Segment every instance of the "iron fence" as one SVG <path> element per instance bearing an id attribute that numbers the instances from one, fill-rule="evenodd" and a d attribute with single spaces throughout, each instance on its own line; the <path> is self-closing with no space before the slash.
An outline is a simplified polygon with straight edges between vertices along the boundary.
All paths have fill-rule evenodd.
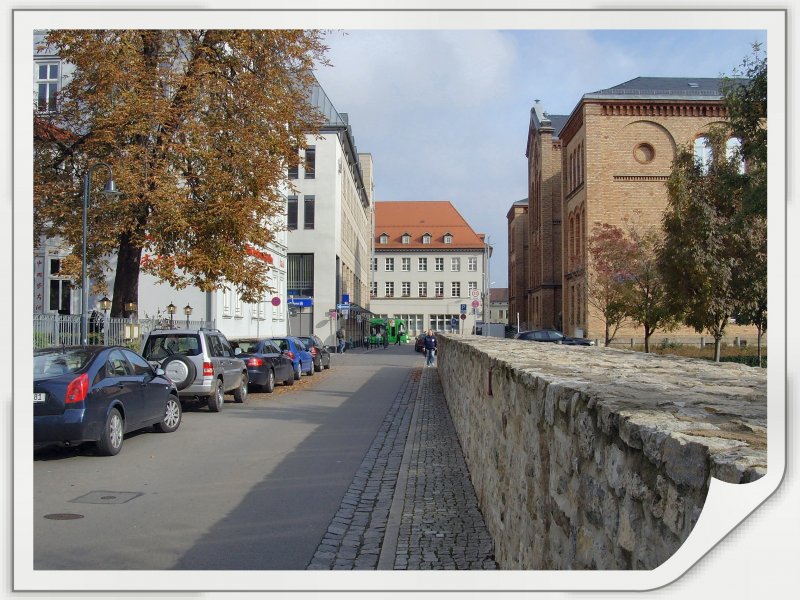
<path id="1" fill-rule="evenodd" d="M 110 318 L 93 312 L 88 320 L 87 342 L 91 345 L 115 345 L 126 346 L 138 351 L 146 335 L 154 329 L 175 327 L 180 328 L 199 329 L 203 327 L 214 327 L 214 321 L 196 320 L 176 320 L 171 323 L 169 318 L 132 319 L 128 318 Z M 33 345 L 35 349 L 56 346 L 81 345 L 81 315 L 36 314 L 33 317 Z"/>

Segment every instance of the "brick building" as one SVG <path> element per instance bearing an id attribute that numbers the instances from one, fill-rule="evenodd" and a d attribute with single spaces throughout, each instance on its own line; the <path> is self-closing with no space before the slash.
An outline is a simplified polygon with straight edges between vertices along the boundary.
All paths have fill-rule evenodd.
<path id="1" fill-rule="evenodd" d="M 645 227 L 658 226 L 668 201 L 666 184 L 677 149 L 686 144 L 693 144 L 697 154 L 706 152 L 704 137 L 712 125 L 725 120 L 726 112 L 718 78 L 672 78 L 640 77 L 610 88 L 585 94 L 569 116 L 547 115 L 536 102 L 531 112 L 527 150 L 529 177 L 528 235 L 530 264 L 527 286 L 527 327 L 556 327 L 568 335 L 602 338 L 604 323 L 587 301 L 588 240 L 596 223 L 606 223 L 626 227 L 626 219 Z M 519 259 L 519 244 L 509 243 L 509 274 L 524 268 Z M 510 277 L 510 307 L 523 306 Z M 620 331 L 620 336 L 641 338 L 642 332 L 631 326 Z M 732 327 L 728 335 L 747 336 L 749 329 Z M 685 328 L 669 337 L 697 335 Z M 512 229 L 514 205 L 509 213 L 509 236 Z"/>
<path id="2" fill-rule="evenodd" d="M 527 308 L 527 298 L 529 258 L 528 215 L 528 198 L 515 202 L 507 213 L 508 227 L 508 300 L 509 324 L 515 325 L 519 324 L 521 329 L 527 328 L 528 323 Z"/>

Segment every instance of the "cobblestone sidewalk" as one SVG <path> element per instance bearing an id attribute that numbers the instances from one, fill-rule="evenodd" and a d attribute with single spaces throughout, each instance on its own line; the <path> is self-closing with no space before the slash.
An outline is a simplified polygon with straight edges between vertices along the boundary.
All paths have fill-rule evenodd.
<path id="1" fill-rule="evenodd" d="M 314 569 L 495 569 L 492 541 L 481 515 L 463 456 L 443 395 L 436 368 L 417 368 L 412 372 L 390 408 L 381 427 L 308 567 Z"/>

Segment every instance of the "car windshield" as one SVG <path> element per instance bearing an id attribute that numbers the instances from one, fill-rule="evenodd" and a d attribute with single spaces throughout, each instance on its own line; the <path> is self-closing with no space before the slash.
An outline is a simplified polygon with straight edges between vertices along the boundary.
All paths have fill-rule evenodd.
<path id="1" fill-rule="evenodd" d="M 241 340 L 234 343 L 240 348 L 243 353 L 253 353 L 257 351 L 258 347 L 258 341 L 250 340 Z"/>
<path id="2" fill-rule="evenodd" d="M 35 353 L 33 363 L 34 375 L 34 379 L 42 379 L 79 371 L 87 365 L 95 353 L 82 349 L 75 349 L 39 352 Z"/>
<path id="3" fill-rule="evenodd" d="M 149 336 L 142 354 L 147 360 L 161 360 L 167 357 L 175 354 L 179 354 L 187 356 L 195 356 L 200 354 L 200 343 L 198 334 L 154 334 Z"/>

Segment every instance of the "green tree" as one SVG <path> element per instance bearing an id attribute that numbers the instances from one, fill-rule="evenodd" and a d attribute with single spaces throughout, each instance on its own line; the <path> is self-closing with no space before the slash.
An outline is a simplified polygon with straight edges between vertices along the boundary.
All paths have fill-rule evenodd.
<path id="1" fill-rule="evenodd" d="M 699 332 L 705 331 L 715 339 L 715 360 L 719 361 L 721 342 L 728 321 L 737 309 L 742 279 L 736 275 L 745 257 L 742 241 L 746 229 L 741 214 L 743 202 L 743 189 L 737 159 L 727 157 L 725 150 L 726 136 L 724 131 L 714 130 L 707 137 L 712 148 L 711 159 L 707 165 L 695 160 L 692 146 L 680 147 L 667 183 L 669 203 L 662 220 L 665 238 L 658 255 L 658 267 L 668 292 L 668 301 L 674 314 L 683 314 L 685 323 Z"/>
<path id="2" fill-rule="evenodd" d="M 587 303 L 598 311 L 604 323 L 604 334 L 605 346 L 609 346 L 619 329 L 628 320 L 628 307 L 633 289 L 631 283 L 630 268 L 634 248 L 622 228 L 606 223 L 595 223 L 588 244 L 589 261 Z"/>
<path id="3" fill-rule="evenodd" d="M 139 271 L 145 271 L 178 288 L 193 285 L 207 291 L 232 285 L 247 303 L 260 299 L 266 291 L 269 266 L 260 250 L 273 241 L 285 203 L 281 189 L 287 187 L 286 167 L 298 161 L 297 149 L 305 146 L 305 135 L 317 132 L 323 118 L 309 101 L 314 65 L 326 62 L 322 31 L 289 30 L 53 30 L 44 42 L 75 70 L 59 94 L 58 111 L 47 116 L 36 114 L 34 170 L 34 222 L 37 235 L 62 238 L 73 248 L 65 272 L 79 281 L 82 229 L 82 179 L 89 166 L 101 160 L 111 165 L 122 198 L 111 200 L 93 192 L 89 216 L 88 263 L 96 288 L 105 289 L 104 257 L 117 255 L 111 316 L 122 315 L 124 303 L 138 300 Z M 91 186 L 96 189 L 105 179 L 98 176 Z"/>
<path id="4" fill-rule="evenodd" d="M 628 276 L 632 289 L 628 297 L 626 312 L 635 324 L 642 327 L 644 331 L 644 349 L 647 354 L 650 350 L 650 338 L 657 329 L 671 330 L 675 328 L 679 320 L 668 300 L 667 289 L 658 268 L 658 249 L 662 241 L 660 233 L 656 228 L 651 227 L 643 230 L 633 225 L 629 225 L 627 233 L 631 249 L 629 257 Z"/>
<path id="5" fill-rule="evenodd" d="M 741 141 L 740 154 L 747 166 L 742 183 L 744 187 L 743 206 L 745 214 L 766 218 L 767 214 L 767 88 L 768 75 L 766 54 L 758 43 L 752 46 L 752 54 L 744 59 L 740 67 L 736 69 L 731 77 L 724 77 L 721 87 L 728 116 L 725 126 L 732 136 Z"/>
<path id="6" fill-rule="evenodd" d="M 755 326 L 757 330 L 757 349 L 759 365 L 762 366 L 762 339 L 767 327 L 767 230 L 766 219 L 750 214 L 747 227 L 743 227 L 741 256 L 736 271 L 738 280 L 739 296 L 738 305 L 735 311 L 734 315 L 738 324 Z"/>

